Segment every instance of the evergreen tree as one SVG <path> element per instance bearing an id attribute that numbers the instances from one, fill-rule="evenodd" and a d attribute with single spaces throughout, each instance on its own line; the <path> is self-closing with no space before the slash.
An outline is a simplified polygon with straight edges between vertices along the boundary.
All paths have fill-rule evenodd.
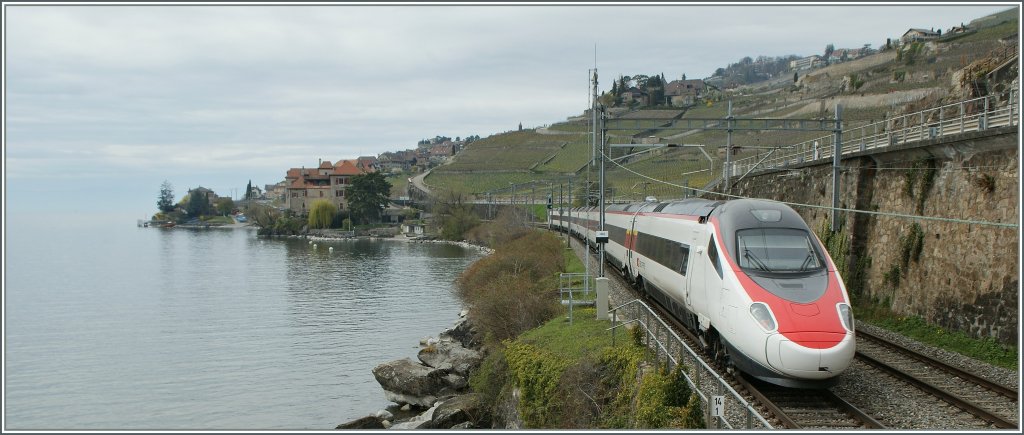
<path id="1" fill-rule="evenodd" d="M 250 179 L 247 185 L 244 198 L 246 201 L 250 200 L 252 195 L 251 193 L 252 191 L 251 181 Z"/>
<path id="2" fill-rule="evenodd" d="M 186 207 L 186 211 L 190 217 L 198 217 L 210 214 L 211 207 L 209 201 L 208 195 L 207 193 L 194 190 L 189 196 L 189 200 Z"/>
<path id="3" fill-rule="evenodd" d="M 388 198 L 390 193 L 391 185 L 380 171 L 356 175 L 352 177 L 350 186 L 348 190 L 348 203 L 353 219 L 366 223 L 378 220 L 382 210 L 390 202 Z"/>
<path id="4" fill-rule="evenodd" d="M 174 211 L 175 207 L 174 201 L 173 186 L 166 180 L 162 183 L 157 204 L 158 208 L 161 212 L 168 213 Z"/>

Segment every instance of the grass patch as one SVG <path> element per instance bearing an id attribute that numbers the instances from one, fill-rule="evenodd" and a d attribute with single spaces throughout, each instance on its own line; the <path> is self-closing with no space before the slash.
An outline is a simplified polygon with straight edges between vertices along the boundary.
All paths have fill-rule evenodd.
<path id="1" fill-rule="evenodd" d="M 228 216 L 214 216 L 208 217 L 204 216 L 201 220 L 203 223 L 210 224 L 218 224 L 216 225 L 225 224 L 234 224 L 235 222 L 233 218 Z"/>
<path id="2" fill-rule="evenodd" d="M 591 131 L 591 127 L 588 122 L 574 122 L 570 123 L 559 123 L 553 124 L 548 127 L 549 130 L 562 132 L 583 133 Z"/>
<path id="3" fill-rule="evenodd" d="M 906 336 L 927 344 L 986 362 L 992 365 L 1014 370 L 1018 369 L 1018 347 L 1003 345 L 992 339 L 985 339 L 981 340 L 970 337 L 963 333 L 949 331 L 937 326 L 930 325 L 922 318 L 915 316 L 901 316 L 893 312 L 884 304 L 873 302 L 854 302 L 855 315 L 858 321 L 868 323 Z"/>
<path id="4" fill-rule="evenodd" d="M 581 135 L 569 141 L 569 142 L 549 159 L 536 166 L 534 169 L 538 172 L 571 173 L 574 172 L 590 161 L 591 151 L 590 135 Z"/>
<path id="5" fill-rule="evenodd" d="M 426 184 L 432 189 L 449 190 L 463 190 L 478 196 L 489 191 L 502 191 L 501 195 L 510 196 L 511 183 L 524 184 L 553 176 L 539 174 L 527 171 L 517 172 L 478 172 L 472 173 L 466 172 L 460 173 L 435 170 L 425 177 Z M 562 182 L 566 177 L 551 178 Z M 517 195 L 521 195 L 523 191 L 517 191 Z"/>
<path id="6" fill-rule="evenodd" d="M 989 27 L 979 30 L 975 33 L 959 39 L 956 42 L 967 42 L 986 41 L 1003 38 L 1017 33 L 1018 29 L 1018 20 L 1014 19 L 995 26 Z"/>
<path id="7" fill-rule="evenodd" d="M 566 273 L 586 273 L 585 266 L 576 254 L 574 250 L 570 249 L 565 249 L 564 254 L 566 267 L 565 268 Z"/>
<path id="8" fill-rule="evenodd" d="M 393 198 L 398 198 L 407 195 L 407 191 L 409 183 L 409 178 L 412 174 L 405 172 L 394 174 L 395 175 L 387 175 L 387 181 L 391 184 L 390 197 Z"/>
<path id="9" fill-rule="evenodd" d="M 504 349 L 489 356 L 470 384 L 492 393 L 498 390 L 507 391 L 514 386 L 519 392 L 518 408 L 525 427 L 541 429 L 577 428 L 624 429 L 649 428 L 702 428 L 704 424 L 700 404 L 679 372 L 670 373 L 653 369 L 644 363 L 647 356 L 647 350 L 630 340 L 622 340 L 612 347 L 607 322 L 596 320 L 594 309 L 577 309 L 577 317 L 571 325 L 560 316 L 507 342 Z M 500 389 L 484 379 L 500 379 L 509 383 Z"/>
<path id="10" fill-rule="evenodd" d="M 525 130 L 495 135 L 476 141 L 469 145 L 460 153 L 452 163 L 444 166 L 443 172 L 506 170 L 528 170 L 556 152 L 567 142 L 566 138 L 559 135 L 543 135 L 531 130 Z"/>
<path id="11" fill-rule="evenodd" d="M 516 342 L 533 346 L 560 359 L 578 360 L 588 355 L 597 355 L 605 347 L 611 346 L 611 337 L 610 332 L 606 330 L 610 325 L 607 321 L 596 320 L 596 308 L 575 308 L 572 326 L 569 324 L 564 316 L 559 316 L 539 327 L 526 332 L 516 339 Z"/>

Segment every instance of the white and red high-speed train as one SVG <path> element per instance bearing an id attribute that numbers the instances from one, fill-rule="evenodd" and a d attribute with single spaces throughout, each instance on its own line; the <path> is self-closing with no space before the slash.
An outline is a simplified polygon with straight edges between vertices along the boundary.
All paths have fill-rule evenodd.
<path id="1" fill-rule="evenodd" d="M 794 210 L 779 202 L 750 199 L 719 201 L 691 199 L 667 202 L 642 202 L 606 206 L 605 226 L 609 239 L 605 246 L 606 260 L 639 288 L 655 299 L 701 338 L 702 344 L 711 354 L 743 372 L 767 382 L 790 387 L 828 387 L 850 365 L 855 353 L 854 321 L 845 285 L 823 245 Z M 551 212 L 551 223 L 555 227 L 595 242 L 600 210 L 594 206 Z"/>

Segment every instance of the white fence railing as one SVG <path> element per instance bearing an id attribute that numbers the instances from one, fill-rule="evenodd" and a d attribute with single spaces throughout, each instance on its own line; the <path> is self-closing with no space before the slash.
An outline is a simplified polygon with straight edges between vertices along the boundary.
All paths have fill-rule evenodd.
<path id="1" fill-rule="evenodd" d="M 772 425 L 748 402 L 737 392 L 668 326 L 647 304 L 640 300 L 633 300 L 610 310 L 612 340 L 614 345 L 616 338 L 616 330 L 627 325 L 635 325 L 643 331 L 643 339 L 648 348 L 654 352 L 653 359 L 656 364 L 666 364 L 670 370 L 681 366 L 685 377 L 693 392 L 700 397 L 706 420 L 710 428 L 712 422 L 718 428 L 773 429 Z M 721 416 L 712 417 L 709 402 L 713 396 L 720 396 L 724 399 Z"/>
<path id="2" fill-rule="evenodd" d="M 946 136 L 984 130 L 989 128 L 1020 125 L 1019 89 L 1015 87 L 1006 92 L 940 106 L 842 131 L 841 155 L 845 155 Z M 771 151 L 766 154 L 752 156 L 736 160 L 733 164 L 732 175 L 741 177 L 754 173 L 783 169 L 806 163 L 832 160 L 835 147 L 835 134 L 828 135 Z"/>

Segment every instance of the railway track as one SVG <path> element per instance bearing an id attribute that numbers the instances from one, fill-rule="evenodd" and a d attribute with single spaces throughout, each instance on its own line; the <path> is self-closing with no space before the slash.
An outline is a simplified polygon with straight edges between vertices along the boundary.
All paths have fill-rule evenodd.
<path id="1" fill-rule="evenodd" d="M 790 429 L 827 429 L 831 430 L 868 429 L 887 429 L 884 425 L 827 389 L 796 389 L 777 386 L 758 381 L 750 381 L 737 372 L 726 377 L 734 389 L 746 395 L 745 399 L 752 403 L 760 405 L 762 415 L 773 417 L 773 425 Z M 695 349 L 700 349 L 699 341 L 697 337 L 667 313 L 665 309 L 654 300 L 647 299 L 650 305 L 662 318 L 668 324 Z M 721 373 L 727 373 L 726 367 L 714 361 L 707 361 Z M 630 289 L 640 297 L 635 289 Z"/>
<path id="2" fill-rule="evenodd" d="M 775 426 L 790 429 L 816 429 L 839 430 L 862 429 L 887 429 L 884 425 L 827 389 L 798 389 L 781 387 L 757 381 L 750 381 L 737 372 L 724 376 L 735 390 L 745 395 L 744 399 L 753 404 L 759 405 L 761 414 L 770 419 Z M 623 281 L 623 286 L 637 297 L 646 301 L 668 325 L 694 349 L 700 349 L 699 339 L 672 316 L 655 300 L 647 298 L 634 288 Z M 709 359 L 705 360 L 720 373 L 728 373 L 727 369 L 719 363 Z M 617 279 L 623 279 L 618 274 L 609 274 Z"/>
<path id="3" fill-rule="evenodd" d="M 1019 393 L 1016 389 L 1003 386 L 885 341 L 865 330 L 857 329 L 857 357 L 863 380 L 870 382 L 877 394 L 887 394 L 886 384 L 892 384 L 888 389 L 904 392 L 904 401 L 880 408 L 870 397 L 849 396 L 847 400 L 865 407 L 892 427 L 925 427 L 937 420 L 918 422 L 913 408 L 942 409 L 948 417 L 940 419 L 950 428 L 961 427 L 999 429 L 1015 429 L 1019 427 Z M 749 382 L 740 376 L 730 376 L 724 367 L 715 363 L 705 354 L 702 359 L 723 377 L 735 391 L 767 420 L 766 425 L 776 428 L 809 429 L 813 430 L 830 429 L 838 430 L 886 428 L 883 424 L 836 395 L 835 391 L 845 395 L 850 386 L 831 390 L 805 390 L 780 388 L 757 381 Z M 618 283 L 620 303 L 635 299 L 644 300 L 661 320 L 693 349 L 700 349 L 699 340 L 654 300 L 645 297 L 612 269 L 605 275 Z M 903 413 L 889 416 L 887 411 L 899 408 Z M 887 403 L 897 396 L 883 396 L 881 403 Z M 896 383 L 886 382 L 893 377 L 903 380 Z M 595 255 L 588 255 L 592 262 L 597 261 Z"/>
<path id="4" fill-rule="evenodd" d="M 887 429 L 884 425 L 827 389 L 797 389 L 781 387 L 757 381 L 749 381 L 741 375 L 736 377 L 741 386 L 771 412 L 783 427 L 790 429 L 826 429 L 830 430 L 857 429 Z"/>
<path id="5" fill-rule="evenodd" d="M 916 387 L 984 421 L 993 427 L 1001 429 L 1018 429 L 1019 392 L 1015 390 L 980 377 L 904 347 L 862 330 L 857 330 L 858 339 L 856 357 L 872 366 Z"/>

